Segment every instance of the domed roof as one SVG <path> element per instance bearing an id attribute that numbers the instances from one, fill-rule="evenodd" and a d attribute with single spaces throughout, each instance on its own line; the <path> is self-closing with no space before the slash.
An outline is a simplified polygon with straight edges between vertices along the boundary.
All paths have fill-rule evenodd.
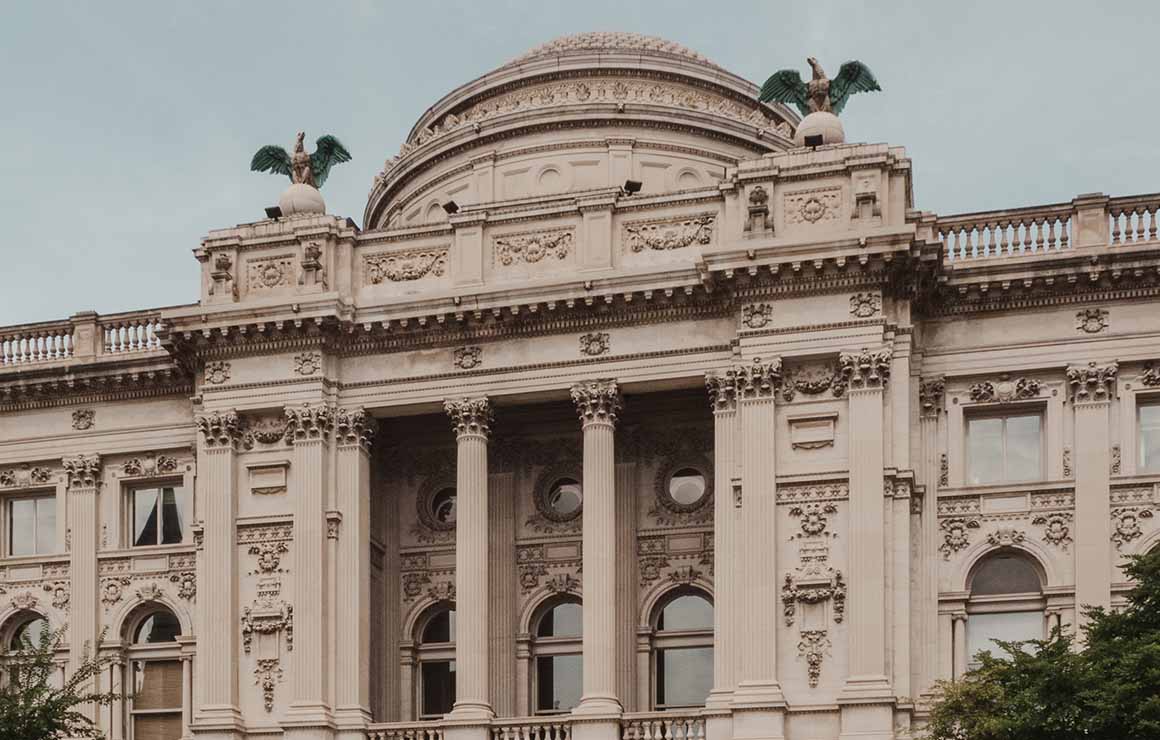
<path id="1" fill-rule="evenodd" d="M 587 32 L 562 36 L 535 47 L 507 63 L 504 67 L 516 66 L 535 60 L 580 53 L 603 52 L 645 52 L 651 55 L 660 55 L 676 57 L 706 65 L 719 67 L 702 55 L 682 45 L 662 38 L 629 32 Z"/>

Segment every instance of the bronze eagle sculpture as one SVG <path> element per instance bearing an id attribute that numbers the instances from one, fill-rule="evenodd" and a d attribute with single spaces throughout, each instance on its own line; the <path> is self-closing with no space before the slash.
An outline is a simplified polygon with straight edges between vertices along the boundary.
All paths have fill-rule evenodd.
<path id="1" fill-rule="evenodd" d="M 312 154 L 306 154 L 304 146 L 304 132 L 299 131 L 292 155 L 283 148 L 275 145 L 262 146 L 254 155 L 251 162 L 251 170 L 257 172 L 269 172 L 288 176 L 293 183 L 302 183 L 318 188 L 324 184 L 332 167 L 336 164 L 351 161 L 351 156 L 347 149 L 333 136 L 325 135 L 316 140 L 316 151 Z"/>
<path id="2" fill-rule="evenodd" d="M 760 90 L 759 99 L 762 103 L 772 101 L 794 104 L 804 116 L 819 111 L 839 114 L 852 94 L 860 92 L 881 91 L 880 86 L 867 66 L 859 61 L 848 61 L 841 66 L 837 77 L 831 81 L 813 56 L 806 59 L 812 70 L 812 79 L 807 83 L 803 82 L 798 71 L 790 69 L 780 70 L 769 77 Z"/>

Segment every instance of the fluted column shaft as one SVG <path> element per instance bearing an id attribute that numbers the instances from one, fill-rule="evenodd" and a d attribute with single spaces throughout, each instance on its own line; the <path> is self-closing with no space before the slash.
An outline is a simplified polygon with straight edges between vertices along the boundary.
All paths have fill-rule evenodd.
<path id="1" fill-rule="evenodd" d="M 919 638 L 918 646 L 921 652 L 918 690 L 924 693 L 929 692 L 940 675 L 940 652 L 948 647 L 940 644 L 940 636 L 938 606 L 938 540 L 937 503 L 939 483 L 939 424 L 945 396 L 945 380 L 940 377 L 922 381 L 920 387 L 920 440 L 921 458 L 919 464 L 920 480 L 925 487 L 920 524 L 919 573 L 918 593 L 921 606 L 916 615 L 920 620 L 918 632 Z"/>
<path id="2" fill-rule="evenodd" d="M 214 635 L 216 639 L 205 639 L 199 646 L 199 669 L 193 679 L 199 683 L 196 695 L 201 703 L 194 717 L 194 724 L 200 729 L 218 729 L 239 732 L 242 726 L 238 703 L 239 652 L 237 622 L 239 611 L 237 580 L 236 510 L 237 506 L 235 450 L 241 435 L 239 418 L 234 410 L 210 412 L 197 418 L 197 425 L 201 435 L 197 482 L 197 501 L 201 515 L 203 535 L 198 560 L 198 582 L 215 586 L 199 589 L 197 610 L 200 620 L 197 635 Z"/>
<path id="3" fill-rule="evenodd" d="M 738 637 L 740 628 L 736 605 L 737 591 L 735 564 L 741 561 L 736 558 L 738 511 L 733 490 L 733 480 L 737 411 L 735 399 L 722 393 L 709 378 L 709 385 L 714 411 L 714 673 L 714 685 L 709 704 L 728 702 L 737 684 Z"/>
<path id="4" fill-rule="evenodd" d="M 65 458 L 63 463 L 68 479 L 68 528 L 70 532 L 70 610 L 69 619 L 70 669 L 75 670 L 79 667 L 86 652 L 91 655 L 95 653 L 98 621 L 98 583 L 97 558 L 99 521 L 98 516 L 98 495 L 102 474 L 100 455 L 91 454 Z M 95 718 L 95 706 L 83 710 Z"/>
<path id="5" fill-rule="evenodd" d="M 960 680 L 966 671 L 968 659 L 966 637 L 967 614 L 963 613 L 957 613 L 952 616 L 953 642 L 953 674 L 954 680 Z"/>
<path id="6" fill-rule="evenodd" d="M 328 533 L 336 538 L 335 629 L 336 654 L 335 697 L 336 723 L 341 730 L 358 731 L 370 718 L 370 531 L 370 483 L 369 452 L 374 430 L 374 420 L 361 408 L 339 408 L 336 415 L 336 507 L 340 518 L 329 525 L 337 531 Z"/>
<path id="7" fill-rule="evenodd" d="M 575 713 L 607 714 L 620 712 L 623 706 L 616 692 L 617 631 L 616 626 L 616 523 L 614 438 L 616 421 L 622 407 L 622 402 L 617 384 L 609 379 L 575 384 L 570 391 L 581 419 L 583 432 L 583 483 L 584 491 L 583 514 L 583 696 Z"/>
<path id="8" fill-rule="evenodd" d="M 468 399 L 446 401 L 445 408 L 451 419 L 457 442 L 456 562 L 456 699 L 451 716 L 462 719 L 488 719 L 494 715 L 488 688 L 489 662 L 489 609 L 488 598 L 489 570 L 488 483 L 488 445 L 492 415 L 488 398 Z"/>

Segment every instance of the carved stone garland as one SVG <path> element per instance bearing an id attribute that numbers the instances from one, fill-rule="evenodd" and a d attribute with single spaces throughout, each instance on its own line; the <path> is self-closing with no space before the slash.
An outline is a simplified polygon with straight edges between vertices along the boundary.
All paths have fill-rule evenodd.
<path id="1" fill-rule="evenodd" d="M 798 393 L 810 396 L 817 396 L 829 391 L 834 398 L 841 398 L 847 390 L 847 378 L 836 365 L 820 364 L 811 364 L 790 367 L 786 372 L 782 385 L 781 396 L 787 402 L 794 400 Z"/>
<path id="2" fill-rule="evenodd" d="M 429 249 L 364 256 L 364 268 L 367 284 L 377 285 L 386 280 L 392 282 L 411 282 L 428 276 L 441 277 L 446 273 L 448 249 L 444 247 Z"/>
<path id="3" fill-rule="evenodd" d="M 684 248 L 695 244 L 706 245 L 711 243 L 716 214 L 702 214 L 690 217 L 685 216 L 660 220 L 626 223 L 623 228 L 623 242 L 627 251 L 638 253 L 646 250 L 665 251 Z"/>
<path id="4" fill-rule="evenodd" d="M 797 647 L 799 656 L 805 659 L 807 663 L 808 684 L 810 688 L 818 687 L 824 657 L 830 653 L 832 645 L 825 630 L 803 630 L 800 634 L 800 639 Z"/>
<path id="5" fill-rule="evenodd" d="M 573 233 L 571 229 L 498 236 L 493 239 L 495 262 L 503 266 L 509 266 L 520 263 L 537 264 L 549 256 L 561 262 L 570 254 L 573 243 Z"/>

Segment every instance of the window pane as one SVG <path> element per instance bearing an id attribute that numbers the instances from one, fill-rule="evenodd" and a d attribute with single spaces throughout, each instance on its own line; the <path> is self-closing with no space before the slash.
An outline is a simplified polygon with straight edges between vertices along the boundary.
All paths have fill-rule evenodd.
<path id="1" fill-rule="evenodd" d="M 454 702 L 455 690 L 455 661 L 434 661 L 421 663 L 421 715 L 426 718 L 441 716 L 451 711 Z"/>
<path id="2" fill-rule="evenodd" d="M 968 658 L 973 664 L 976 653 L 982 650 L 989 650 L 991 654 L 997 656 L 1006 654 L 991 640 L 996 639 L 1007 641 L 1042 639 L 1044 635 L 1044 618 L 1042 610 L 986 614 L 970 613 L 967 622 L 967 638 Z"/>
<path id="3" fill-rule="evenodd" d="M 666 631 L 681 630 L 711 630 L 713 626 L 713 607 L 706 598 L 692 594 L 686 594 L 673 599 L 662 611 L 657 624 L 657 629 Z"/>
<path id="4" fill-rule="evenodd" d="M 690 468 L 682 468 L 673 474 L 669 482 L 669 493 L 673 500 L 679 504 L 687 506 L 695 504 L 702 499 L 706 491 L 707 485 L 705 477 L 697 470 Z"/>
<path id="5" fill-rule="evenodd" d="M 657 687 L 656 704 L 657 708 L 674 707 L 703 706 L 713 683 L 713 649 L 709 647 L 694 648 L 665 649 L 657 651 L 656 664 L 656 681 Z"/>
<path id="6" fill-rule="evenodd" d="M 181 736 L 181 712 L 163 714 L 135 716 L 133 720 L 133 734 L 134 740 L 179 740 Z"/>
<path id="7" fill-rule="evenodd" d="M 134 661 L 134 676 L 135 682 L 133 704 L 133 710 L 181 709 L 182 695 L 182 668 L 179 660 Z"/>
<path id="8" fill-rule="evenodd" d="M 1039 593 L 1042 589 L 1040 577 L 1032 564 L 1024 557 L 1012 554 L 996 554 L 988 557 L 977 567 L 971 582 L 971 595 L 994 595 L 1028 593 Z"/>
<path id="9" fill-rule="evenodd" d="M 11 501 L 9 507 L 9 553 L 14 556 L 34 554 L 36 549 L 35 537 L 36 533 L 36 503 L 34 499 L 17 499 Z"/>
<path id="10" fill-rule="evenodd" d="M 420 642 L 423 644 L 455 642 L 455 611 L 449 609 L 439 612 L 431 617 L 424 628 Z"/>
<path id="11" fill-rule="evenodd" d="M 155 612 L 142 621 L 138 627 L 134 640 L 136 644 L 157 643 L 164 643 L 173 641 L 181 632 L 180 624 L 174 615 L 166 610 Z"/>
<path id="12" fill-rule="evenodd" d="M 984 484 L 1002 480 L 1002 419 L 996 418 L 972 419 L 968 421 L 968 483 L 973 484 Z"/>
<path id="13" fill-rule="evenodd" d="M 55 497 L 44 497 L 36 500 L 37 510 L 36 552 L 42 554 L 56 552 L 56 502 Z"/>
<path id="14" fill-rule="evenodd" d="M 576 514 L 580 510 L 583 500 L 582 488 L 580 483 L 570 478 L 563 478 L 556 482 L 548 494 L 547 501 L 549 508 L 557 515 L 561 517 L 568 517 Z"/>
<path id="15" fill-rule="evenodd" d="M 1160 404 L 1144 405 L 1139 408 L 1139 431 L 1140 445 L 1139 466 L 1142 471 L 1160 471 Z"/>
<path id="16" fill-rule="evenodd" d="M 536 711 L 541 712 L 568 711 L 578 705 L 582 692 L 582 657 L 578 655 L 562 655 L 558 656 L 537 656 L 537 700 Z"/>
<path id="17" fill-rule="evenodd" d="M 1040 415 L 1011 416 L 1006 419 L 1006 480 L 1011 481 L 1035 480 L 1041 478 L 1042 470 L 1040 459 L 1041 452 L 1040 431 Z"/>
<path id="18" fill-rule="evenodd" d="M 543 615 L 539 623 L 537 631 L 537 637 L 580 637 L 582 633 L 582 607 L 579 603 L 570 602 L 557 605 Z"/>
<path id="19" fill-rule="evenodd" d="M 145 546 L 158 544 L 157 508 L 158 489 L 135 489 L 133 493 L 134 546 Z"/>
<path id="20" fill-rule="evenodd" d="M 11 640 L 10 649 L 15 650 L 22 650 L 26 649 L 30 646 L 34 648 L 38 647 L 44 633 L 48 628 L 47 622 L 44 618 L 36 617 L 26 622 L 17 629 Z"/>
<path id="21" fill-rule="evenodd" d="M 162 521 L 162 535 L 161 544 L 174 544 L 182 542 L 182 526 L 181 509 L 184 502 L 183 490 L 167 487 L 162 490 L 162 503 L 161 507 Z"/>

